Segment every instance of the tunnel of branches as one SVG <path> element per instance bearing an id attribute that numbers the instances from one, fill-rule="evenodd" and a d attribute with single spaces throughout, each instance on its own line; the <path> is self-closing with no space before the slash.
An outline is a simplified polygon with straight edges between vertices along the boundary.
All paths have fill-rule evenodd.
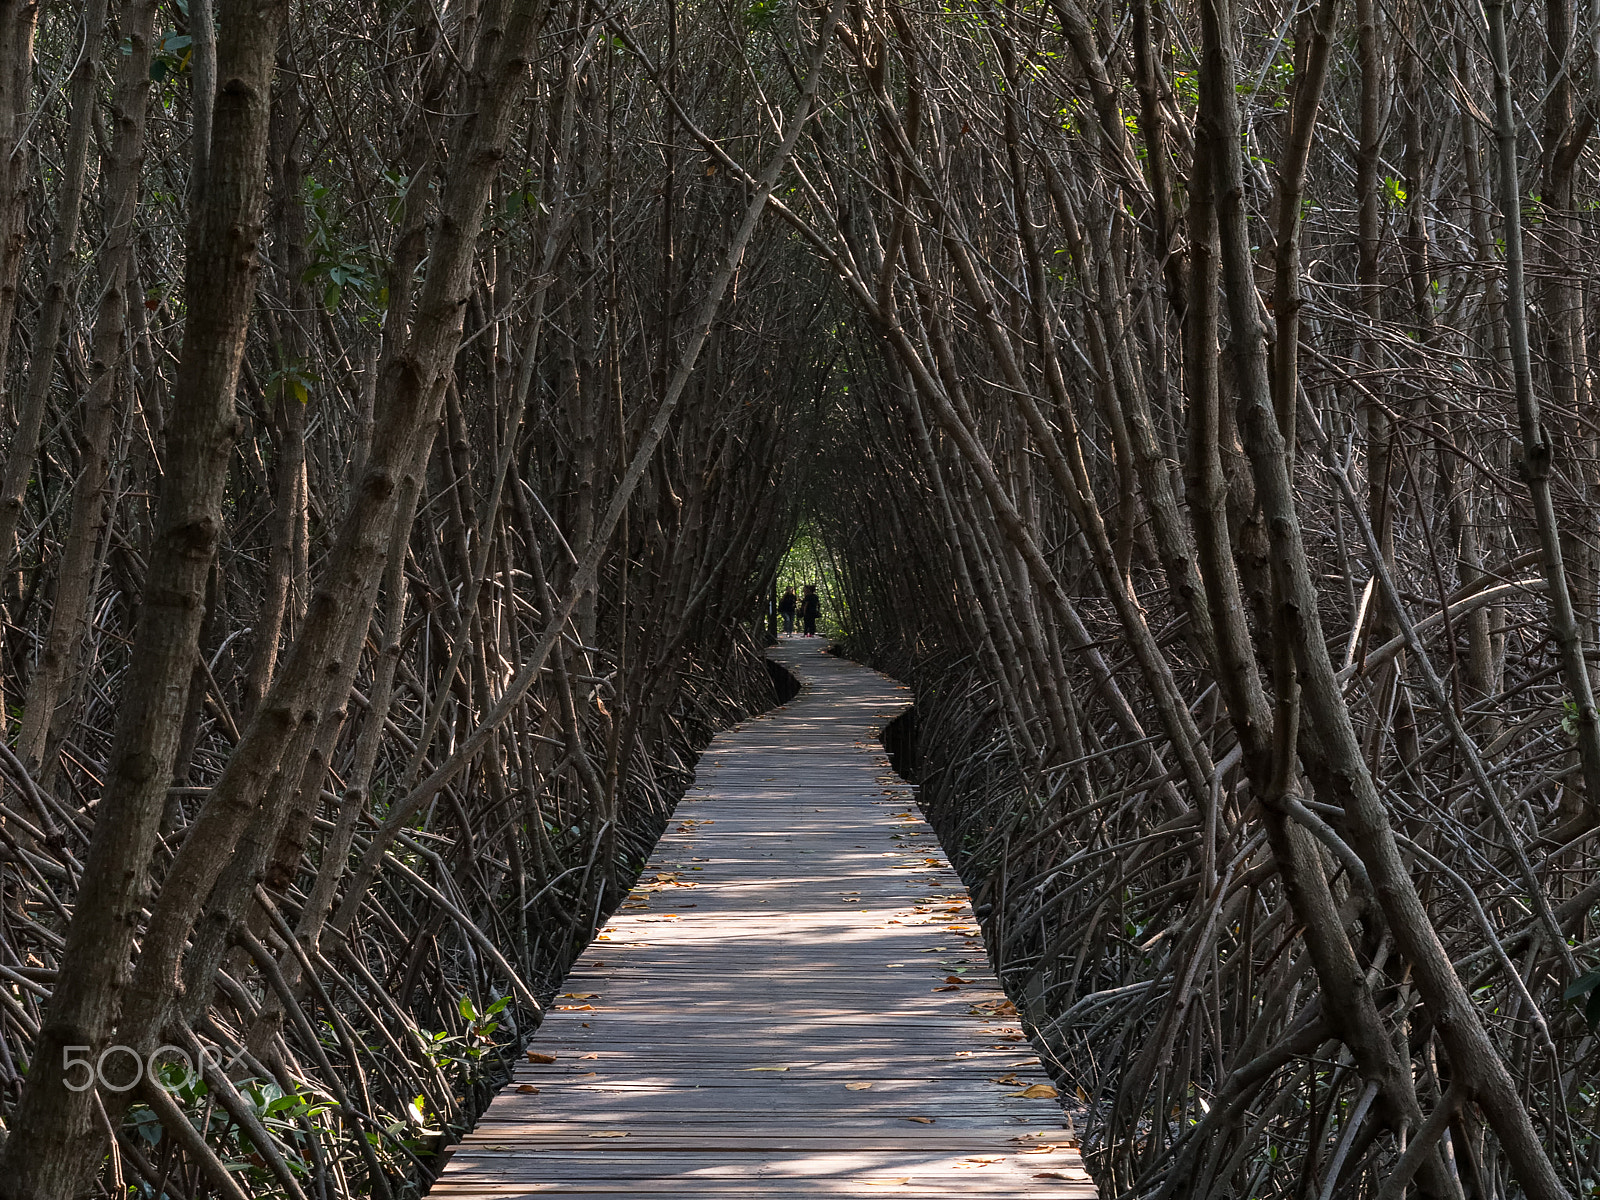
<path id="1" fill-rule="evenodd" d="M 1600 642 L 1600 429 L 1593 397 L 1600 7 L 1465 0 L 988 0 L 919 7 L 892 0 L 87 0 L 69 6 L 0 1 L 0 379 L 4 388 L 0 669 L 0 1194 L 9 1198 L 416 1195 L 441 1149 L 476 1118 L 570 963 L 632 884 L 713 733 L 780 701 L 763 656 L 779 582 L 818 582 L 834 649 L 909 683 L 917 704 L 885 737 L 973 894 L 992 958 L 1074 1116 L 1105 1197 L 1578 1197 L 1600 1193 L 1600 733 L 1592 683 Z"/>

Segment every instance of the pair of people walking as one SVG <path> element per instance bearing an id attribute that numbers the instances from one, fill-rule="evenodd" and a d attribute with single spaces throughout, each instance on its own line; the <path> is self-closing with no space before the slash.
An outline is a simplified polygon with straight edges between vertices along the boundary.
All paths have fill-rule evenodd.
<path id="1" fill-rule="evenodd" d="M 793 587 L 787 589 L 778 604 L 778 612 L 783 620 L 783 633 L 793 635 L 797 613 L 803 624 L 803 636 L 809 637 L 816 636 L 816 622 L 820 615 L 820 599 L 815 585 L 805 585 L 802 597 L 797 597 Z"/>

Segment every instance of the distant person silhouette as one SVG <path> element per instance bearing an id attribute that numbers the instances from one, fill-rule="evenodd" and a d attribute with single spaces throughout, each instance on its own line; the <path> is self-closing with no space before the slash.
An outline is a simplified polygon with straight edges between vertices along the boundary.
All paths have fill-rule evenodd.
<path id="1" fill-rule="evenodd" d="M 800 614 L 803 620 L 804 636 L 811 637 L 816 635 L 816 622 L 820 615 L 821 608 L 819 596 L 815 585 L 805 585 L 803 598 L 800 604 Z"/>
<path id="2" fill-rule="evenodd" d="M 793 635 L 798 600 L 793 587 L 789 587 L 778 603 L 777 610 L 783 621 L 783 633 L 787 635 Z"/>

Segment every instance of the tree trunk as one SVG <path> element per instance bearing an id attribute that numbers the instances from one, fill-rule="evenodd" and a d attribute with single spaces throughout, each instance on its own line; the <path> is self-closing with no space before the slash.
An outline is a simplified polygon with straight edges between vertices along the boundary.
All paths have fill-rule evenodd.
<path id="1" fill-rule="evenodd" d="M 49 736 L 62 737 L 69 713 L 56 711 L 67 677 L 76 669 L 88 622 L 97 543 L 105 520 L 116 397 L 121 391 L 125 368 L 123 343 L 129 305 L 128 289 L 136 277 L 135 242 L 147 121 L 155 3 L 139 0 L 124 12 L 129 53 L 120 58 L 114 101 L 115 131 L 107 163 L 103 205 L 107 227 L 100 259 L 102 292 L 91 339 L 91 378 L 83 401 L 81 470 L 73 488 L 71 516 L 56 575 L 51 626 L 39 665 L 28 692 L 18 747 L 30 770 L 40 775 Z M 19 514 L 34 447 L 15 444 L 5 474 L 22 482 L 0 500 L 0 547 L 8 547 L 16 526 L 3 527 L 4 513 Z M 49 387 L 52 354 L 39 367 L 38 415 L 42 414 Z M 93 97 L 92 75 L 84 99 Z"/>
<path id="2" fill-rule="evenodd" d="M 0 387 L 4 386 L 12 326 L 17 306 L 19 278 L 27 243 L 27 204 L 32 184 L 33 154 L 28 134 L 33 116 L 32 82 L 34 35 L 39 6 L 38 0 L 0 0 Z"/>

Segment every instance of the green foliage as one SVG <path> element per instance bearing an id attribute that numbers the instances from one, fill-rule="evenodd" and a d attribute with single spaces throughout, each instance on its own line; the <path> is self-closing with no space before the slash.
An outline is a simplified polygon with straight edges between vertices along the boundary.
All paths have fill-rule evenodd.
<path id="1" fill-rule="evenodd" d="M 431 1139 L 443 1136 L 443 1130 L 428 1127 L 424 1095 L 417 1095 L 406 1105 L 404 1121 L 395 1123 L 386 1131 L 415 1151 L 428 1149 L 415 1139 Z M 413 1139 L 402 1137 L 408 1126 L 414 1135 Z"/>
<path id="2" fill-rule="evenodd" d="M 1191 108 L 1197 107 L 1199 100 L 1199 91 L 1198 72 L 1189 70 L 1180 70 L 1173 73 L 1171 83 L 1175 94 Z"/>
<path id="3" fill-rule="evenodd" d="M 517 216 L 525 213 L 531 216 L 537 212 L 541 204 L 537 183 L 531 183 L 527 187 L 509 192 L 504 195 L 501 205 L 503 213 L 508 216 Z"/>
<path id="4" fill-rule="evenodd" d="M 467 1024 L 466 1033 L 454 1036 L 447 1030 L 430 1034 L 419 1032 L 415 1034 L 425 1055 L 441 1070 L 459 1069 L 469 1075 L 476 1063 L 494 1047 L 493 1036 L 501 1023 L 492 1019 L 505 1010 L 512 1000 L 509 995 L 500 998 L 480 1012 L 471 996 L 462 993 L 457 1002 L 457 1011 Z"/>
<path id="5" fill-rule="evenodd" d="M 838 558 L 822 539 L 820 532 L 810 521 L 805 521 L 797 532 L 779 567 L 777 575 L 777 590 L 780 595 L 791 586 L 798 596 L 803 596 L 804 585 L 816 584 L 821 602 L 821 616 L 818 622 L 818 634 L 832 638 L 844 636 L 848 630 L 847 613 Z M 796 628 L 800 627 L 797 613 Z"/>
<path id="6" fill-rule="evenodd" d="M 186 70 L 191 64 L 193 52 L 191 36 L 169 32 L 158 38 L 150 68 L 150 79 L 159 83 Z"/>
<path id="7" fill-rule="evenodd" d="M 380 285 L 380 269 L 377 256 L 369 244 L 350 242 L 344 237 L 332 190 L 308 173 L 305 183 L 306 214 L 310 231 L 308 245 L 313 258 L 302 277 L 304 282 L 321 286 L 323 306 L 331 313 L 339 308 L 347 291 L 366 307 L 381 308 L 387 303 L 388 289 Z M 394 176 L 387 177 L 391 185 L 399 185 L 403 192 L 405 178 Z"/>
<path id="8" fill-rule="evenodd" d="M 1575 1002 L 1587 997 L 1584 1007 L 1585 1019 L 1592 1029 L 1600 1030 L 1600 970 L 1595 970 L 1579 978 L 1568 987 L 1563 994 L 1563 1001 Z"/>
<path id="9" fill-rule="evenodd" d="M 256 1195 L 273 1193 L 276 1181 L 261 1154 L 260 1149 L 211 1095 L 209 1087 L 189 1063 L 176 1061 L 163 1063 L 155 1068 L 154 1078 L 170 1096 L 197 1130 L 201 1129 L 228 1169 L 253 1186 L 246 1189 Z M 312 1175 L 305 1124 L 337 1109 L 332 1098 L 311 1088 L 286 1092 L 274 1081 L 250 1078 L 236 1084 L 240 1097 L 248 1103 L 293 1175 L 306 1179 Z M 160 1119 L 150 1107 L 140 1104 L 132 1106 L 124 1119 L 124 1130 L 133 1141 L 158 1148 L 167 1134 Z"/>
<path id="10" fill-rule="evenodd" d="M 745 15 L 747 28 L 753 32 L 764 32 L 772 27 L 780 11 L 780 0 L 754 0 L 748 7 Z"/>
<path id="11" fill-rule="evenodd" d="M 1560 725 L 1563 732 L 1575 744 L 1579 734 L 1580 724 L 1578 707 L 1574 699 L 1567 697 L 1562 700 L 1562 714 Z"/>
<path id="12" fill-rule="evenodd" d="M 156 83 L 163 83 L 179 75 L 190 67 L 193 53 L 193 40 L 191 36 L 171 30 L 157 36 L 151 51 L 149 78 Z M 123 57 L 132 56 L 132 38 L 124 37 L 118 48 Z M 187 6 L 180 6 L 185 13 Z"/>
<path id="13" fill-rule="evenodd" d="M 291 398 L 304 405 L 309 402 L 311 385 L 319 381 L 319 376 L 306 370 L 304 360 L 299 359 L 285 362 L 268 376 L 265 387 L 268 399 Z"/>

